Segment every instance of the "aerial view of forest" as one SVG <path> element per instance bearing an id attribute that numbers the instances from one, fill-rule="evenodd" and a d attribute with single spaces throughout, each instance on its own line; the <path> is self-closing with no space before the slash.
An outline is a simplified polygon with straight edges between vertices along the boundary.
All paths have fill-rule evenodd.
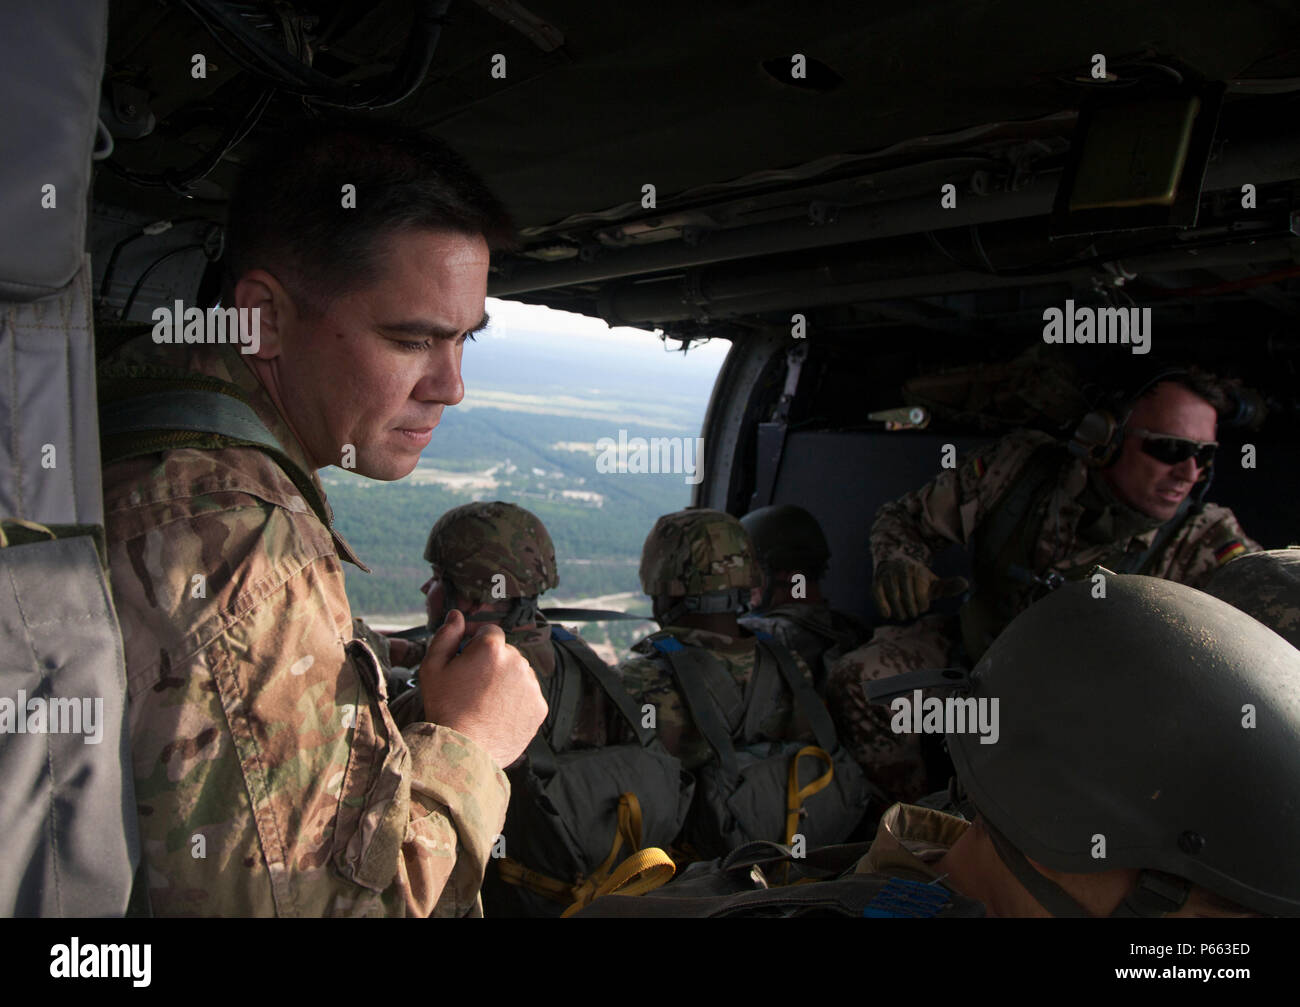
<path id="1" fill-rule="evenodd" d="M 507 500 L 531 510 L 545 523 L 558 553 L 559 587 L 542 598 L 542 606 L 582 606 L 649 614 L 649 603 L 639 590 L 638 567 L 642 541 L 658 516 L 689 505 L 692 487 L 684 473 L 600 471 L 598 441 L 627 432 L 627 437 L 692 439 L 698 436 L 719 355 L 710 361 L 656 349 L 638 367 L 637 352 L 609 337 L 607 344 L 564 355 L 564 367 L 555 367 L 558 337 L 510 332 L 505 338 L 483 339 L 465 349 L 466 401 L 447 411 L 413 474 L 390 484 L 369 480 L 334 467 L 320 472 L 339 530 L 373 572 L 347 569 L 347 589 L 353 613 L 386 630 L 424 623 L 420 586 L 430 575 L 422 554 L 430 526 L 446 509 L 474 500 Z M 654 627 L 650 622 L 582 623 L 580 632 L 609 660 Z"/>

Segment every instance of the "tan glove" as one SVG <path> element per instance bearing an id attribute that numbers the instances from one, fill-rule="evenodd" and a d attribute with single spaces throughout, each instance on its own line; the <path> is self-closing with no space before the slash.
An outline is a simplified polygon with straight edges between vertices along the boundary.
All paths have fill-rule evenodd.
<path id="1" fill-rule="evenodd" d="M 885 560 L 875 568 L 872 596 L 879 613 L 883 619 L 902 620 L 915 619 L 929 609 L 933 600 L 960 594 L 969 587 L 968 581 L 963 577 L 940 578 L 924 565 L 915 560 Z"/>

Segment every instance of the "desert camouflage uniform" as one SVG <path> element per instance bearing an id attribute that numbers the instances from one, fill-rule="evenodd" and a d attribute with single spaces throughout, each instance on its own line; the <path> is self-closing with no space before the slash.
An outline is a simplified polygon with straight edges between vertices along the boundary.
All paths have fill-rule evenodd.
<path id="1" fill-rule="evenodd" d="M 655 707 L 655 725 L 659 739 L 670 753 L 680 759 L 685 770 L 693 771 L 714 759 L 714 753 L 695 726 L 665 661 L 649 656 L 626 659 L 618 668 L 619 676 L 639 707 L 649 703 Z M 757 652 L 755 640 L 748 634 L 738 638 L 694 628 L 669 627 L 636 643 L 632 649 L 642 655 L 655 655 L 652 640 L 669 634 L 685 646 L 702 648 L 723 662 L 737 684 L 747 693 L 754 670 Z M 760 725 L 761 741 L 812 740 L 811 731 L 802 718 L 794 715 L 792 697 L 783 683 Z M 808 668 L 797 654 L 791 654 L 800 674 L 812 681 Z M 728 724 L 734 732 L 740 725 Z M 631 741 L 630 734 L 620 740 Z"/>
<path id="2" fill-rule="evenodd" d="M 357 562 L 347 544 L 318 519 L 280 467 L 256 448 L 182 449 L 116 463 L 103 474 L 113 590 L 124 639 L 135 784 L 151 906 L 157 914 L 272 915 L 462 915 L 475 912 L 486 860 L 504 819 L 509 793 L 506 777 L 484 749 L 453 730 L 419 720 L 399 731 L 390 715 L 383 676 L 368 646 L 354 640 L 340 557 Z M 238 384 L 292 459 L 311 473 L 304 451 L 236 350 L 224 347 L 157 347 L 137 341 L 117 362 L 151 362 L 211 375 Z"/>
<path id="3" fill-rule="evenodd" d="M 739 620 L 740 624 L 751 631 L 762 631 L 772 636 L 789 650 L 799 655 L 813 674 L 815 687 L 820 694 L 824 692 L 826 673 L 824 658 L 833 660 L 862 644 L 869 635 L 864 626 L 855 619 L 832 609 L 826 602 L 803 601 L 774 607 L 763 612 L 746 615 Z"/>
<path id="4" fill-rule="evenodd" d="M 870 642 L 836 661 L 827 682 L 828 701 L 844 739 L 873 782 L 901 801 L 916 798 L 944 781 L 926 781 L 919 736 L 892 734 L 889 706 L 866 704 L 861 683 L 923 668 L 945 667 L 953 660 L 961 634 L 957 618 L 931 614 L 905 626 L 879 626 Z M 977 530 L 1000 497 L 1012 487 L 1036 449 L 1054 440 L 1047 434 L 1020 430 L 976 451 L 956 469 L 946 470 L 925 486 L 879 508 L 871 531 L 873 563 L 904 559 L 930 566 L 935 556 L 950 544 L 970 545 L 978 536 Z M 1105 497 L 1081 459 L 1065 462 L 1055 489 L 1047 493 L 1034 520 L 1041 521 L 1033 552 L 1033 570 L 1039 574 L 1053 569 L 1068 577 L 1084 575 L 1093 565 L 1114 563 L 1127 551 L 1140 552 L 1151 546 L 1160 524 L 1116 503 L 1086 524 L 1082 496 Z M 1242 553 L 1258 551 L 1260 546 L 1245 535 L 1230 509 L 1207 503 L 1201 513 L 1189 516 L 1145 572 L 1196 587 L 1203 586 L 1219 566 Z M 1115 515 L 1137 533 L 1107 538 L 1102 530 L 1113 525 Z M 1034 598 L 1032 587 L 1009 599 L 1013 611 L 1023 610 Z"/>
<path id="5" fill-rule="evenodd" d="M 1285 638 L 1295 647 L 1300 648 L 1300 547 L 1293 547 L 1244 555 L 1227 564 L 1215 574 L 1205 589 L 1209 593 L 1237 607 Z"/>

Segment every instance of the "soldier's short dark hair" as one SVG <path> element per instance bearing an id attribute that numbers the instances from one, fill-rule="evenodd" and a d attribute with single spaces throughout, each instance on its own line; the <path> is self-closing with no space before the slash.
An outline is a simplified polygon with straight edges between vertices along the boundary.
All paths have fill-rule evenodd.
<path id="1" fill-rule="evenodd" d="M 1216 376 L 1195 366 L 1186 366 L 1160 378 L 1133 400 L 1133 406 L 1142 399 L 1153 396 L 1161 384 L 1175 384 L 1191 392 L 1211 404 L 1221 416 L 1228 408 L 1228 398 L 1222 384 Z"/>
<path id="2" fill-rule="evenodd" d="M 337 294 L 358 289 L 375 282 L 382 267 L 382 238 L 406 230 L 438 230 L 483 237 L 492 251 L 515 248 L 515 229 L 507 211 L 463 158 L 443 142 L 418 130 L 388 122 L 309 123 L 264 143 L 237 181 L 228 209 L 227 248 L 223 274 L 223 301 L 232 302 L 235 283 L 250 269 L 263 268 L 276 277 L 307 312 L 320 313 Z M 354 186 L 355 207 L 344 206 L 344 185 Z"/>

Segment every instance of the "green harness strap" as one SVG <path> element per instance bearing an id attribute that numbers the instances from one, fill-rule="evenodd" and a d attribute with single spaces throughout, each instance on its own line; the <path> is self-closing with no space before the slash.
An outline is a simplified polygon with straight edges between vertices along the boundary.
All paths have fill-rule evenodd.
<path id="1" fill-rule="evenodd" d="M 292 481 L 300 494 L 327 528 L 333 528 L 332 513 L 309 474 L 288 456 L 283 446 L 259 418 L 237 385 L 213 377 L 147 366 L 101 365 L 98 374 L 101 458 L 103 467 L 122 460 L 181 448 L 214 449 L 245 446 L 258 448 L 270 456 Z"/>

